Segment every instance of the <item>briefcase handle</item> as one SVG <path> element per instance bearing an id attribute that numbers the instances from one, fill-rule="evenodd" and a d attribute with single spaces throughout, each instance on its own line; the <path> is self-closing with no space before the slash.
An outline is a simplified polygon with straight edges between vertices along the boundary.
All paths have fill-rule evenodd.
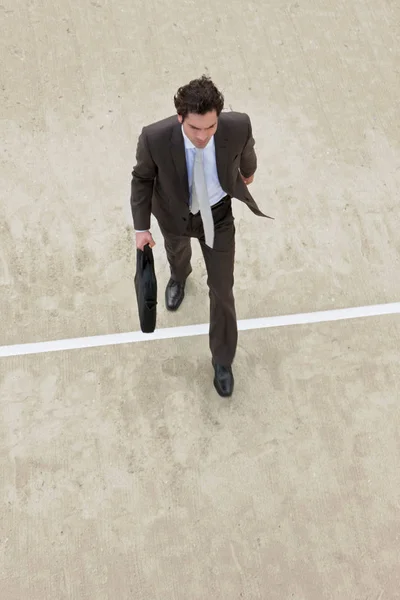
<path id="1" fill-rule="evenodd" d="M 146 244 L 144 247 L 143 251 L 145 256 L 149 261 L 154 262 L 153 252 L 149 244 Z"/>
<path id="2" fill-rule="evenodd" d="M 154 258 L 153 253 L 151 247 L 147 244 L 146 244 L 143 249 L 144 250 L 137 249 L 137 253 L 138 265 L 139 266 L 143 269 L 144 269 L 145 265 L 148 264 L 154 265 Z"/>

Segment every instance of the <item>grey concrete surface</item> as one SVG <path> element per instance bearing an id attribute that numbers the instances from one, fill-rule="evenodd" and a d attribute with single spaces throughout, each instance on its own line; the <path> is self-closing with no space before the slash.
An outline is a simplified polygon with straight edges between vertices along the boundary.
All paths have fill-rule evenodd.
<path id="1" fill-rule="evenodd" d="M 0 515 L 2 538 L 1 595 L 8 600 L 177 599 L 319 600 L 398 598 L 400 586 L 399 553 L 400 528 L 399 513 L 400 465 L 398 346 L 400 330 L 397 318 L 382 318 L 242 333 L 236 368 L 238 394 L 229 401 L 221 401 L 210 384 L 211 367 L 200 338 L 155 342 L 138 348 L 132 345 L 5 360 L 0 362 L 2 509 Z"/>
<path id="2" fill-rule="evenodd" d="M 252 117 L 259 158 L 259 170 L 252 189 L 263 210 L 277 218 L 273 223 L 258 219 L 236 202 L 235 211 L 239 233 L 236 270 L 238 317 L 243 318 L 392 301 L 400 296 L 399 261 L 400 236 L 396 218 L 400 180 L 400 165 L 398 105 L 400 54 L 398 36 L 400 5 L 382 0 L 366 5 L 365 1 L 242 2 L 196 3 L 71 1 L 67 3 L 15 2 L 7 0 L 0 11 L 3 34 L 0 41 L 1 71 L 1 176 L 2 180 L 0 278 L 2 289 L 0 311 L 5 321 L 14 324 L 2 330 L 2 343 L 6 344 L 138 329 L 133 290 L 132 228 L 128 202 L 130 177 L 138 133 L 143 125 L 173 112 L 172 95 L 181 83 L 208 71 L 225 93 L 227 109 L 247 111 Z M 205 274 L 197 252 L 193 308 L 186 306 L 172 323 L 169 315 L 160 314 L 160 327 L 204 321 L 208 317 L 203 295 Z M 162 287 L 167 279 L 167 268 L 157 228 L 157 271 Z"/>
<path id="3" fill-rule="evenodd" d="M 251 190 L 262 208 L 277 219 L 272 223 L 256 217 L 237 202 L 234 208 L 237 227 L 236 296 L 239 319 L 396 301 L 400 299 L 399 257 L 400 123 L 399 118 L 400 4 L 389 0 L 332 0 L 196 2 L 75 0 L 57 2 L 3 0 L 0 6 L 0 283 L 1 345 L 138 330 L 133 283 L 135 256 L 128 196 L 137 135 L 144 124 L 173 113 L 172 95 L 180 84 L 208 72 L 226 95 L 226 108 L 248 112 L 252 119 L 260 166 Z M 231 402 L 222 401 L 214 392 L 206 337 L 0 360 L 0 600 L 383 600 L 400 598 L 399 482 L 399 317 L 383 318 L 242 333 L 235 370 L 237 388 Z M 187 299 L 177 315 L 166 314 L 161 300 L 168 273 L 159 230 L 154 224 L 156 266 L 160 289 L 159 327 L 207 322 L 208 310 L 204 268 L 196 245 Z"/>

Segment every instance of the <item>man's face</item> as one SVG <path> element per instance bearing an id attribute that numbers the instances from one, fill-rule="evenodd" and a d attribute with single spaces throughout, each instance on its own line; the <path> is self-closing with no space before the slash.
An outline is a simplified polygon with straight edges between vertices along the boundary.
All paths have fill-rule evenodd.
<path id="1" fill-rule="evenodd" d="M 211 138 L 217 130 L 218 118 L 215 110 L 202 115 L 194 113 L 189 113 L 183 121 L 182 116 L 178 115 L 178 119 L 180 123 L 183 123 L 183 130 L 191 142 L 198 148 L 203 148 L 207 145 Z"/>

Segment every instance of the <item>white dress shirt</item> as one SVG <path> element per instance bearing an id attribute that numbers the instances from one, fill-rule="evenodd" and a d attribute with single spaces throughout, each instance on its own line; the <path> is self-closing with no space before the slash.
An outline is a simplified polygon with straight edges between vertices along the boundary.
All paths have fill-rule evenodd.
<path id="1" fill-rule="evenodd" d="M 204 167 L 207 191 L 211 206 L 217 204 L 226 194 L 220 184 L 217 171 L 214 135 L 210 140 L 203 150 Z M 188 175 L 188 179 L 190 195 L 190 202 L 191 200 L 193 175 L 193 170 L 196 148 L 186 135 L 182 127 L 182 132 L 184 139 L 186 159 Z"/>
<path id="2" fill-rule="evenodd" d="M 213 206 L 219 202 L 226 194 L 220 184 L 217 171 L 214 135 L 203 150 L 205 176 L 206 180 L 206 185 L 211 206 Z M 182 132 L 184 140 L 186 160 L 187 166 L 190 197 L 190 205 L 191 203 L 193 169 L 196 149 L 185 133 L 182 125 Z M 143 232 L 149 230 L 136 230 L 137 233 Z"/>

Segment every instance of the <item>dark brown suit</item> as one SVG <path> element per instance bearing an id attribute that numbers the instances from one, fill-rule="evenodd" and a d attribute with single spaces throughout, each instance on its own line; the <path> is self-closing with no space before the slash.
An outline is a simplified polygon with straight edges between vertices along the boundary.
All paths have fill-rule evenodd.
<path id="1" fill-rule="evenodd" d="M 234 247 L 235 230 L 230 198 L 236 198 L 244 202 L 257 215 L 266 217 L 260 210 L 240 176 L 249 177 L 256 171 L 257 163 L 250 119 L 245 113 L 223 112 L 219 117 L 217 130 L 214 137 L 217 171 L 220 183 L 228 198 L 213 209 L 215 229 L 214 248 L 209 248 L 206 244 L 200 215 L 191 215 L 189 208 L 189 188 L 184 141 L 180 124 L 176 115 L 143 128 L 137 145 L 136 162 L 132 175 L 131 194 L 131 206 L 135 230 L 150 230 L 151 213 L 156 217 L 163 235 L 172 278 L 183 282 L 191 271 L 190 261 L 191 255 L 190 237 L 199 238 L 207 269 L 210 298 L 210 348 L 214 361 L 225 366 L 230 366 L 234 358 L 237 342 L 237 327 L 233 293 Z"/>

